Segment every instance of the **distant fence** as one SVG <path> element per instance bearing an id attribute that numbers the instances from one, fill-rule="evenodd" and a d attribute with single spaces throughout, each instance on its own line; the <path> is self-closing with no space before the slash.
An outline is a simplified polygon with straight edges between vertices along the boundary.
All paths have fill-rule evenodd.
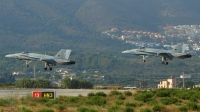
<path id="1" fill-rule="evenodd" d="M 110 86 L 94 86 L 93 89 L 118 89 L 116 90 L 120 89 L 124 89 L 120 86 L 118 85 L 112 85 Z"/>

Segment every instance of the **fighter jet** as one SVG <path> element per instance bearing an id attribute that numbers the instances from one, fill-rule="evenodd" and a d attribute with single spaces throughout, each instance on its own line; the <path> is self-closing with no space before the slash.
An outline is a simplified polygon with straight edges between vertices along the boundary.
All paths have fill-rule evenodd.
<path id="1" fill-rule="evenodd" d="M 55 66 L 56 64 L 65 65 L 70 65 L 75 64 L 75 61 L 72 61 L 68 59 L 70 55 L 71 51 L 70 49 L 62 49 L 54 56 L 52 56 L 44 54 L 31 53 L 27 52 L 24 52 L 12 54 L 5 55 L 7 56 L 4 57 L 13 58 L 26 61 L 26 67 L 29 67 L 29 63 L 32 61 L 41 61 L 45 63 L 44 71 L 45 69 L 46 71 L 48 66 L 49 70 L 52 70 L 52 67 L 50 66 Z"/>
<path id="2" fill-rule="evenodd" d="M 174 58 L 179 58 L 181 59 L 190 58 L 193 56 L 190 54 L 185 52 L 185 47 L 186 49 L 187 44 L 184 44 L 180 43 L 178 44 L 171 50 L 156 49 L 152 48 L 148 48 L 142 47 L 138 49 L 134 49 L 123 51 L 122 53 L 134 54 L 135 55 L 142 56 L 143 58 L 143 62 L 145 62 L 145 59 L 149 56 L 157 56 L 162 58 L 162 64 L 168 65 L 167 59 L 170 60 L 172 60 Z"/>

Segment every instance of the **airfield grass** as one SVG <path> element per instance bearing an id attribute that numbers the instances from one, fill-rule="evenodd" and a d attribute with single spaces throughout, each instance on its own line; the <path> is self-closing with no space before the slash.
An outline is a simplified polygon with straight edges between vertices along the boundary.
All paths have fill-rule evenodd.
<path id="1" fill-rule="evenodd" d="M 104 92 L 90 93 L 86 96 L 78 95 L 80 96 L 59 96 L 55 99 L 51 100 L 44 98 L 34 98 L 30 95 L 21 98 L 13 97 L 4 98 L 0 99 L 0 112 L 200 112 L 200 88 L 195 89 L 188 90 L 176 89 L 159 89 L 151 91 L 141 90 L 136 91 L 134 90 L 130 91 L 120 92 L 116 90 L 111 91 L 110 93 L 106 94 Z"/>

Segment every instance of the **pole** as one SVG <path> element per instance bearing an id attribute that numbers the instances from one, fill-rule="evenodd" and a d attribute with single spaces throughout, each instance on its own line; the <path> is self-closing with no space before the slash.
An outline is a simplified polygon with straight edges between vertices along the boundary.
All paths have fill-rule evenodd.
<path id="1" fill-rule="evenodd" d="M 184 75 L 184 71 L 183 74 L 183 88 L 185 88 L 184 81 L 185 76 Z"/>
<path id="2" fill-rule="evenodd" d="M 35 64 L 34 67 L 34 80 L 36 80 L 35 75 Z"/>
<path id="3" fill-rule="evenodd" d="M 183 79 L 183 88 L 185 88 L 184 83 L 184 76 Z"/>

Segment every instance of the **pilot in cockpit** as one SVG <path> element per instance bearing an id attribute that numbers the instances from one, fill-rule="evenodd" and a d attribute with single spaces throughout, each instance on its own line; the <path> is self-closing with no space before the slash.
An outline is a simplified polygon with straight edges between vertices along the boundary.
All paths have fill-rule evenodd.
<path id="1" fill-rule="evenodd" d="M 142 49 L 140 50 L 145 49 L 145 47 L 141 47 L 138 49 Z"/>
<path id="2" fill-rule="evenodd" d="M 29 52 L 25 51 L 21 53 L 25 54 L 29 54 Z"/>

